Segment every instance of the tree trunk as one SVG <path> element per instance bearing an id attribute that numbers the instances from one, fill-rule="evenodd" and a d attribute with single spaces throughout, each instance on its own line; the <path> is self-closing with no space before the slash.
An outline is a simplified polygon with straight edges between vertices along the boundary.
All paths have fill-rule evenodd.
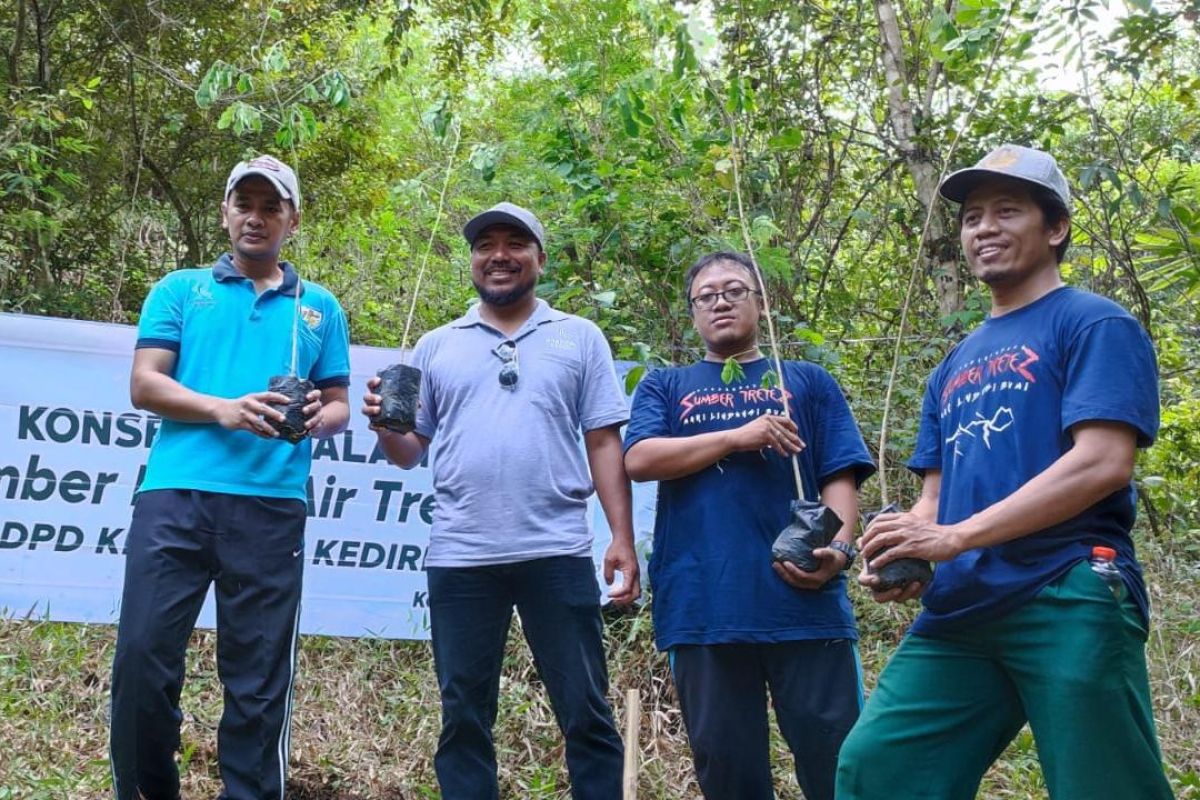
<path id="1" fill-rule="evenodd" d="M 166 174 L 150 156 L 143 151 L 141 155 L 143 162 L 153 175 L 156 181 L 174 208 L 179 219 L 187 251 L 186 260 L 191 265 L 201 265 L 201 248 L 185 205 Z"/>
<path id="2" fill-rule="evenodd" d="M 19 69 L 20 56 L 23 46 L 23 41 L 26 24 L 26 0 L 17 0 L 17 14 L 12 45 L 7 55 L 10 85 L 18 88 L 21 84 Z"/>
<path id="3" fill-rule="evenodd" d="M 38 56 L 37 71 L 37 83 L 46 92 L 51 91 L 51 70 L 49 44 L 52 8 L 43 6 L 36 0 L 29 0 L 33 11 L 35 38 Z"/>
<path id="4" fill-rule="evenodd" d="M 916 187 L 918 200 L 925 215 L 929 217 L 929 225 L 921 245 L 936 292 L 940 316 L 945 317 L 963 309 L 955 238 L 948 230 L 944 216 L 936 208 L 939 171 L 928 150 L 919 144 L 915 127 L 913 106 L 908 90 L 910 86 L 904 60 L 903 41 L 895 8 L 890 0 L 875 0 L 882 44 L 882 58 L 888 93 L 888 118 L 898 144 L 901 158 L 908 169 Z"/>

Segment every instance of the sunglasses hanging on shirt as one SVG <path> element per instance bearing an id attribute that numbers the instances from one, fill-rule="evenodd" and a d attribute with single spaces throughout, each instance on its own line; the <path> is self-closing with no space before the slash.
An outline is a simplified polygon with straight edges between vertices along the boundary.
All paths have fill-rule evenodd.
<path id="1" fill-rule="evenodd" d="M 508 389 L 514 389 L 518 383 L 519 377 L 518 352 L 516 342 L 512 340 L 505 340 L 495 347 L 492 352 L 501 360 L 502 364 L 498 375 L 498 379 L 501 386 Z"/>

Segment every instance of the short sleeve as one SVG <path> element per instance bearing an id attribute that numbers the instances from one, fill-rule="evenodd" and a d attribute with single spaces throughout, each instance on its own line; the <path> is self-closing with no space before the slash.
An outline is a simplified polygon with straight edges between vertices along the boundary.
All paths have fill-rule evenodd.
<path id="1" fill-rule="evenodd" d="M 628 404 L 619 382 L 609 346 L 598 328 L 590 323 L 585 323 L 585 356 L 582 389 L 578 407 L 580 424 L 584 432 L 624 423 L 629 419 Z"/>
<path id="2" fill-rule="evenodd" d="M 1148 447 L 1155 440 L 1159 425 L 1159 407 L 1156 357 L 1147 334 L 1135 318 L 1122 316 L 1107 318 L 1093 323 L 1082 329 L 1067 349 L 1061 424 L 1064 432 L 1082 421 L 1113 421 L 1127 424 L 1136 430 L 1138 447 Z"/>
<path id="3" fill-rule="evenodd" d="M 877 470 L 870 456 L 858 425 L 842 390 L 833 377 L 823 369 L 816 369 L 814 398 L 818 403 L 815 443 L 813 458 L 819 486 L 823 486 L 835 475 L 848 469 L 854 471 L 856 486 L 859 486 Z"/>
<path id="4" fill-rule="evenodd" d="M 330 313 L 323 331 L 321 350 L 310 373 L 317 388 L 322 389 L 338 386 L 348 386 L 350 373 L 348 324 L 344 313 L 338 302 L 331 298 L 329 305 Z"/>
<path id="5" fill-rule="evenodd" d="M 179 353 L 182 338 L 183 300 L 181 289 L 190 284 L 176 278 L 174 274 L 167 276 L 154 285 L 144 302 L 138 326 L 137 349 L 150 348 L 164 349 Z"/>
<path id="6" fill-rule="evenodd" d="M 663 380 L 664 370 L 656 370 L 646 374 L 634 393 L 628 426 L 625 433 L 624 448 L 626 452 L 636 443 L 645 439 L 665 437 L 672 435 L 669 416 L 669 411 L 671 406 Z"/>
<path id="7" fill-rule="evenodd" d="M 930 378 L 925 389 L 915 451 L 907 464 L 908 468 L 914 472 L 922 475 L 928 470 L 941 471 L 942 465 L 941 436 L 940 432 L 938 395 L 940 383 L 936 378 L 941 372 L 940 367 Z"/>
<path id="8" fill-rule="evenodd" d="M 431 338 L 432 334 L 426 334 L 417 343 L 413 351 L 412 364 L 422 371 L 419 394 L 419 401 L 414 432 L 428 440 L 432 440 L 438 426 L 438 414 L 435 400 L 434 377 L 429 368 L 429 364 L 434 349 Z"/>

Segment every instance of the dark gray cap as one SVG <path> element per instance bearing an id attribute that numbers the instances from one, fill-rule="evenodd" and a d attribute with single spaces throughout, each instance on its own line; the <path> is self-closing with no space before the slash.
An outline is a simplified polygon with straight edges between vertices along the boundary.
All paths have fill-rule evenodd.
<path id="1" fill-rule="evenodd" d="M 501 202 L 470 219 L 463 228 L 463 234 L 469 245 L 473 245 L 475 240 L 484 229 L 496 225 L 508 225 L 525 231 L 537 241 L 541 249 L 545 251 L 545 235 L 543 226 L 535 215 L 526 209 L 508 202 Z"/>
<path id="2" fill-rule="evenodd" d="M 939 192 L 944 199 L 961 204 L 979 184 L 996 176 L 1012 178 L 1049 189 L 1062 203 L 1069 213 L 1071 206 L 1070 192 L 1066 178 L 1051 155 L 1043 151 L 1014 144 L 1005 144 L 990 152 L 973 167 L 959 170 L 946 177 L 939 187 Z"/>

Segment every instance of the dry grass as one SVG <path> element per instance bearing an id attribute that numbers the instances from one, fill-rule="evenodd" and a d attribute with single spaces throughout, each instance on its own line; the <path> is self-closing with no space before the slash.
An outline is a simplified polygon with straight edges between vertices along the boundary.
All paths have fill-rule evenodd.
<path id="1" fill-rule="evenodd" d="M 307 637 L 303 642 L 294 716 L 290 798 L 294 800 L 413 800 L 438 797 L 431 759 L 439 728 L 439 706 L 427 643 Z M 0 760 L 0 800 L 84 800 L 108 796 L 109 777 L 106 756 L 108 673 L 114 638 L 113 628 L 24 621 L 0 621 L 0 732 L 7 756 Z M 1200 543 L 1142 546 L 1157 618 L 1149 645 L 1156 712 L 1167 768 L 1180 800 L 1200 799 Z M 619 704 L 626 688 L 637 688 L 642 696 L 640 793 L 643 798 L 699 798 L 665 658 L 652 650 L 648 614 L 609 619 L 608 629 L 614 703 Z M 515 630 L 508 647 L 497 731 L 503 797 L 568 798 L 561 739 L 523 642 Z M 197 632 L 190 653 L 181 762 L 185 798 L 214 797 L 219 790 L 214 747 L 221 695 L 215 676 L 213 633 Z M 981 798 L 1044 798 L 1032 737 L 1025 730 L 987 776 Z M 863 635 L 861 649 L 868 686 L 900 637 L 910 612 L 877 606 L 856 595 Z M 775 736 L 777 786 L 782 798 L 799 797 L 783 743 Z"/>

